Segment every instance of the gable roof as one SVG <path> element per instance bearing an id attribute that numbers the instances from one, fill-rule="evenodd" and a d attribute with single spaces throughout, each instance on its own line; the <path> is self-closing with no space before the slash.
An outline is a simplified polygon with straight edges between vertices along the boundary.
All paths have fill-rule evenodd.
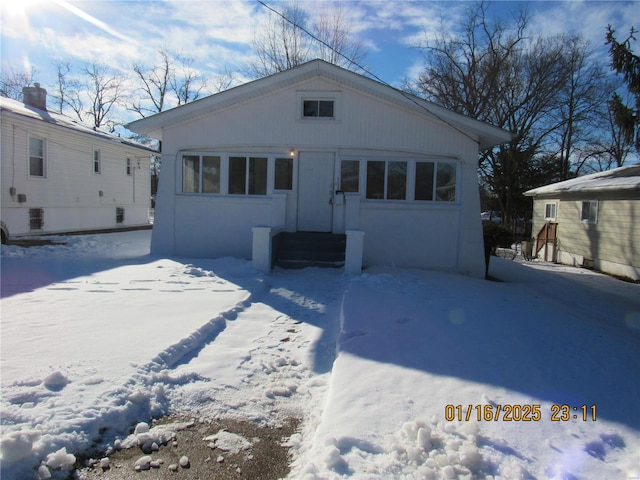
<path id="1" fill-rule="evenodd" d="M 364 76 L 321 60 L 316 59 L 291 69 L 280 72 L 195 101 L 127 124 L 130 130 L 162 140 L 162 129 L 167 126 L 204 116 L 216 111 L 299 83 L 315 77 L 322 77 L 413 111 L 417 113 L 447 124 L 478 142 L 480 150 L 511 141 L 511 134 L 502 129 L 457 113 Z"/>
<path id="2" fill-rule="evenodd" d="M 640 194 L 640 164 L 638 164 L 579 177 L 572 179 L 532 189 L 524 193 L 524 195 L 533 197 L 542 196 L 549 196 L 558 194 L 569 193 L 616 191 L 622 191 L 637 190 Z"/>
<path id="3" fill-rule="evenodd" d="M 123 138 L 117 135 L 102 131 L 85 124 L 65 115 L 47 111 L 36 108 L 15 100 L 4 97 L 0 97 L 0 111 L 6 111 L 16 115 L 52 124 L 108 141 L 132 147 L 149 151 L 151 153 L 157 153 L 157 150 L 146 146 L 129 139 Z"/>

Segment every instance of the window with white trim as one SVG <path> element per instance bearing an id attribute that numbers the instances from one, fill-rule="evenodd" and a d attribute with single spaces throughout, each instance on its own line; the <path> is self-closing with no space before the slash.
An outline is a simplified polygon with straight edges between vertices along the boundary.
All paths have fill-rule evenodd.
<path id="1" fill-rule="evenodd" d="M 395 161 L 373 160 L 367 162 L 366 183 L 366 199 L 406 200 L 407 161 Z"/>
<path id="2" fill-rule="evenodd" d="M 36 177 L 46 177 L 46 172 L 45 142 L 44 139 L 35 137 L 29 137 L 29 175 Z"/>
<path id="3" fill-rule="evenodd" d="M 544 219 L 550 221 L 554 221 L 556 220 L 557 210 L 557 204 L 554 202 L 550 203 L 545 203 L 545 214 Z"/>
<path id="4" fill-rule="evenodd" d="M 274 190 L 293 190 L 293 158 L 289 157 L 275 158 L 275 167 Z"/>
<path id="5" fill-rule="evenodd" d="M 589 200 L 587 201 L 582 201 L 581 210 L 581 221 L 590 224 L 597 224 L 598 201 L 594 200 Z"/>
<path id="6" fill-rule="evenodd" d="M 457 164 L 452 162 L 435 162 L 417 161 L 415 171 L 415 188 L 414 199 L 421 201 L 455 202 L 456 198 L 457 168 Z"/>
<path id="7" fill-rule="evenodd" d="M 97 149 L 96 148 L 93 152 L 93 172 L 97 174 L 101 174 L 101 151 Z"/>
<path id="8" fill-rule="evenodd" d="M 221 160 L 220 156 L 200 155 L 183 155 L 183 180 L 182 193 L 202 193 L 215 194 L 220 193 L 220 182 Z"/>
<path id="9" fill-rule="evenodd" d="M 318 118 L 331 119 L 335 118 L 334 109 L 334 99 L 303 99 L 302 106 L 302 114 L 303 118 Z"/>
<path id="10" fill-rule="evenodd" d="M 268 159 L 264 157 L 229 156 L 229 173 L 228 194 L 251 195 L 266 195 L 267 191 L 267 181 Z"/>
<path id="11" fill-rule="evenodd" d="M 127 158 L 126 161 L 126 175 L 131 176 L 132 174 L 132 167 L 131 158 Z"/>
<path id="12" fill-rule="evenodd" d="M 360 167 L 360 160 L 341 160 L 341 183 L 340 190 L 349 193 L 359 192 L 359 183 L 360 177 L 359 173 Z"/>

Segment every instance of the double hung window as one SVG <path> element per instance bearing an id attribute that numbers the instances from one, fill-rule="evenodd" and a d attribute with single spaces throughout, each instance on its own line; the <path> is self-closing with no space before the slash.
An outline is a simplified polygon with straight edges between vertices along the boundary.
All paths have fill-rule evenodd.
<path id="1" fill-rule="evenodd" d="M 590 201 L 582 201 L 581 212 L 581 221 L 587 223 L 592 224 L 596 224 L 597 222 L 598 205 L 598 201 L 588 200 Z"/>
<path id="2" fill-rule="evenodd" d="M 544 219 L 550 221 L 556 221 L 557 209 L 556 203 L 545 203 L 545 215 Z"/>
<path id="3" fill-rule="evenodd" d="M 93 172 L 97 174 L 101 174 L 101 151 L 97 149 L 93 151 Z"/>
<path id="4" fill-rule="evenodd" d="M 33 137 L 29 137 L 29 175 L 36 177 L 45 177 L 46 172 L 45 163 L 45 143 L 44 139 Z"/>

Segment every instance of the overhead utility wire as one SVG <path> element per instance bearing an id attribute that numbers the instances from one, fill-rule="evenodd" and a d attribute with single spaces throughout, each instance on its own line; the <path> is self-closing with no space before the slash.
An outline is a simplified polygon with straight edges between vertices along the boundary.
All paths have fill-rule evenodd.
<path id="1" fill-rule="evenodd" d="M 380 83 L 394 90 L 420 108 L 424 110 L 442 122 L 450 126 L 474 142 L 479 143 L 476 139 L 472 137 L 467 133 L 432 111 L 424 105 L 417 102 L 414 98 L 403 91 L 394 87 L 355 61 L 334 48 L 330 45 L 316 36 L 306 29 L 284 15 L 261 0 L 255 0 L 260 4 L 286 21 L 305 33 L 313 39 L 345 59 L 350 63 L 361 69 L 366 74 Z"/>

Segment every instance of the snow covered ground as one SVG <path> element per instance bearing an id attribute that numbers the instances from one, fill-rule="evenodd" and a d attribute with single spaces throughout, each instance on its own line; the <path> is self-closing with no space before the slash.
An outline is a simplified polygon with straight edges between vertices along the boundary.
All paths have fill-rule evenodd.
<path id="1" fill-rule="evenodd" d="M 275 271 L 269 276 L 254 271 L 249 261 L 227 258 L 212 260 L 151 257 L 148 253 L 150 231 L 63 237 L 67 244 L 27 248 L 2 245 L 1 336 L 1 475 L 2 479 L 63 478 L 75 457 L 95 443 L 104 449 L 132 442 L 129 434 L 137 423 L 166 413 L 235 418 L 275 424 L 292 415 L 302 419 L 301 431 L 288 440 L 293 456 L 290 478 L 325 479 L 434 478 L 640 479 L 640 287 L 586 270 L 532 262 L 525 264 L 492 258 L 491 275 L 501 281 L 485 281 L 442 272 L 371 268 L 359 276 L 349 276 L 338 270 Z"/>

